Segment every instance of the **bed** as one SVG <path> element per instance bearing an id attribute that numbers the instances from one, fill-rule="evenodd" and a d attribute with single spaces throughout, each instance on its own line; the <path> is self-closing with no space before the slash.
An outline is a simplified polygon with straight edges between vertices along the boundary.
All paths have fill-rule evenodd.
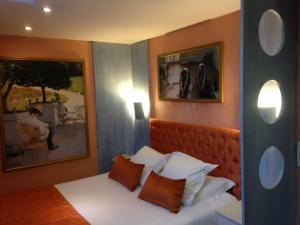
<path id="1" fill-rule="evenodd" d="M 65 219 L 62 215 L 60 222 L 41 223 L 44 224 L 72 224 L 76 221 L 80 224 L 105 225 L 163 225 L 167 224 L 178 225 L 218 225 L 215 209 L 223 207 L 241 199 L 240 177 L 239 131 L 235 130 L 177 123 L 174 122 L 152 119 L 150 124 L 151 134 L 151 146 L 162 153 L 169 153 L 173 151 L 181 151 L 194 157 L 211 163 L 215 163 L 221 165 L 209 175 L 229 178 L 237 184 L 231 191 L 231 193 L 224 193 L 209 199 L 197 202 L 192 206 L 182 206 L 178 214 L 170 213 L 167 209 L 151 204 L 136 197 L 142 191 L 140 186 L 134 192 L 130 192 L 116 181 L 107 178 L 107 174 L 100 175 L 70 182 L 55 185 L 55 189 L 70 205 L 66 205 L 61 209 L 73 215 Z M 12 222 L 7 224 L 3 223 L 3 218 L 9 217 L 0 213 L 0 225 L 16 225 Z M 0 198 L 0 211 L 5 207 Z M 78 216 L 73 212 L 79 212 Z M 13 204 L 7 200 L 6 203 Z"/>
<path id="2" fill-rule="evenodd" d="M 217 218 L 214 211 L 219 207 L 226 206 L 237 199 L 230 194 L 225 193 L 213 199 L 198 202 L 191 207 L 182 207 L 178 214 L 171 213 L 166 209 L 141 200 L 137 197 L 141 190 L 140 186 L 135 192 L 130 192 L 120 184 L 113 180 L 107 178 L 107 174 L 101 175 L 73 182 L 56 185 L 58 189 L 73 206 L 90 224 L 97 225 L 164 225 L 168 224 L 177 225 L 217 225 Z"/>

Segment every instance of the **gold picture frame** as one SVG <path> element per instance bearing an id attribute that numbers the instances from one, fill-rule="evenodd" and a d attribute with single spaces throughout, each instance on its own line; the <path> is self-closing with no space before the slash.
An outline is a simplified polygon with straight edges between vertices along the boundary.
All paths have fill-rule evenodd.
<path id="1" fill-rule="evenodd" d="M 2 163 L 3 171 L 10 171 L 39 166 L 62 162 L 69 160 L 85 158 L 89 156 L 89 142 L 88 117 L 86 91 L 85 61 L 80 59 L 55 59 L 33 58 L 0 58 L 1 105 L 0 112 Z M 5 93 L 2 88 L 6 86 L 11 89 L 10 93 L 4 98 Z M 13 76 L 15 80 L 11 87 L 12 78 L 9 76 Z"/>
<path id="2" fill-rule="evenodd" d="M 223 88 L 223 56 L 224 46 L 223 41 L 202 46 L 191 48 L 159 55 L 157 58 L 158 76 L 158 94 L 159 100 L 166 101 L 186 101 L 209 102 L 224 103 Z"/>

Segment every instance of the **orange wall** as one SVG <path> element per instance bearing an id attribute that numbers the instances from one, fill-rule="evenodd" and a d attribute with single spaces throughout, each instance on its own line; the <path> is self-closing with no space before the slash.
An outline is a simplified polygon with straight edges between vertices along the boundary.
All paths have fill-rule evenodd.
<path id="1" fill-rule="evenodd" d="M 0 193 L 12 192 L 23 189 L 62 182 L 81 178 L 98 174 L 97 138 L 96 140 L 96 124 L 95 97 L 92 53 L 91 42 L 64 40 L 48 39 L 21 37 L 0 35 L 0 57 L 25 58 L 48 58 L 85 59 L 86 87 L 89 135 L 90 153 L 89 157 L 87 158 L 48 165 L 9 172 L 3 172 L 0 159 Z"/>
<path id="2" fill-rule="evenodd" d="M 157 118 L 183 122 L 203 124 L 214 126 L 240 129 L 240 125 L 240 53 L 240 12 L 236 12 L 215 19 L 206 21 L 150 40 L 149 45 L 150 69 L 150 80 L 151 108 L 152 106 L 151 116 Z M 224 104 L 215 103 L 185 102 L 159 101 L 158 96 L 157 56 L 161 54 L 184 49 L 214 43 L 215 42 L 224 41 Z"/>

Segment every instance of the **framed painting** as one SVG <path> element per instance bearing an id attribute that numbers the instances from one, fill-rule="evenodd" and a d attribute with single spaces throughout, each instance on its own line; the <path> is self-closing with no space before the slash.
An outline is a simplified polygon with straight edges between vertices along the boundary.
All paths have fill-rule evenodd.
<path id="1" fill-rule="evenodd" d="M 6 171 L 46 164 L 85 157 L 88 155 L 88 143 L 87 122 L 85 98 L 85 86 L 84 61 L 74 60 L 18 59 L 10 59 L 0 58 L 1 115 L 1 136 L 2 154 L 4 170 Z"/>
<path id="2" fill-rule="evenodd" d="M 179 51 L 165 54 L 158 56 L 158 75 L 159 87 L 158 91 L 160 100 L 171 100 L 190 101 L 223 102 L 223 42 L 219 42 L 208 45 Z"/>

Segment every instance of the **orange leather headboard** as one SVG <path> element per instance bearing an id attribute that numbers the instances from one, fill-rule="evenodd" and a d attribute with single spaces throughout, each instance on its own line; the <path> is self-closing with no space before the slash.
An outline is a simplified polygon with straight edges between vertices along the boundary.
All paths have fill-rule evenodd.
<path id="1" fill-rule="evenodd" d="M 216 128 L 205 126 L 180 123 L 155 119 L 151 119 L 150 126 L 151 146 L 155 149 L 163 153 L 170 153 L 174 151 L 180 151 L 206 162 L 217 164 L 220 166 L 209 174 L 218 177 L 224 177 L 230 179 L 238 185 L 231 192 L 239 199 L 241 199 L 241 183 L 240 160 L 240 131 L 238 130 L 223 128 Z"/>

